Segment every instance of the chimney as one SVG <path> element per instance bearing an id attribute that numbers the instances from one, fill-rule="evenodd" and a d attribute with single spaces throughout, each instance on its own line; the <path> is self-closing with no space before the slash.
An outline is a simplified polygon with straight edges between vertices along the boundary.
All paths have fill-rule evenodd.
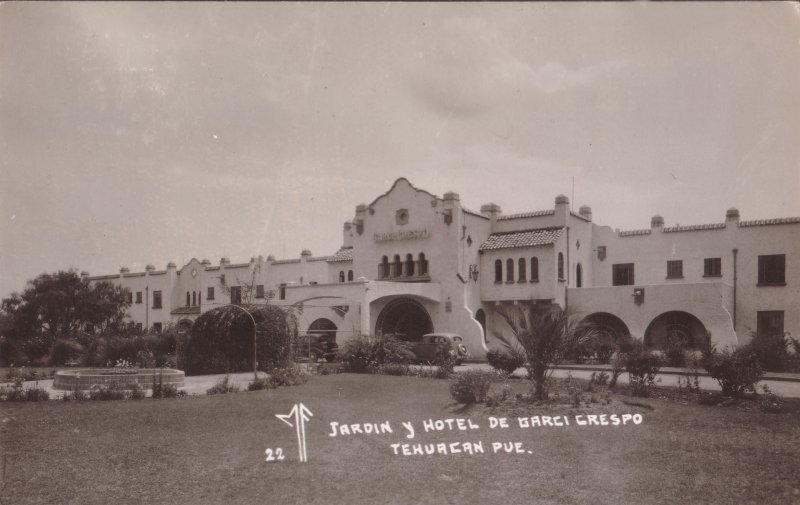
<path id="1" fill-rule="evenodd" d="M 353 225 L 350 221 L 346 221 L 343 226 L 343 237 L 342 248 L 351 248 L 353 245 Z"/>
<path id="2" fill-rule="evenodd" d="M 498 217 L 502 214 L 501 207 L 494 203 L 488 203 L 481 206 L 480 210 L 481 214 L 490 219 L 491 227 L 494 228 L 494 225 Z"/>
<path id="3" fill-rule="evenodd" d="M 457 193 L 453 192 L 448 192 L 444 194 L 443 200 L 444 204 L 443 214 L 445 223 L 449 226 L 453 221 L 453 217 L 457 209 L 460 204 L 460 197 Z"/>
<path id="4" fill-rule="evenodd" d="M 359 235 L 363 234 L 364 228 L 364 222 L 366 218 L 367 210 L 367 204 L 359 204 L 356 208 L 356 217 L 354 220 L 356 227 L 356 231 Z"/>
<path id="5" fill-rule="evenodd" d="M 738 223 L 740 219 L 740 215 L 739 210 L 734 207 L 732 207 L 726 211 L 726 223 L 729 222 L 734 222 Z"/>
<path id="6" fill-rule="evenodd" d="M 555 218 L 556 224 L 562 226 L 566 226 L 568 222 L 568 216 L 570 215 L 570 211 L 569 198 L 562 194 L 555 197 Z"/>
<path id="7" fill-rule="evenodd" d="M 230 265 L 230 261 L 228 257 L 222 257 L 220 260 L 220 266 L 225 266 Z"/>
<path id="8" fill-rule="evenodd" d="M 664 219 L 661 215 L 655 214 L 651 219 L 651 229 L 658 228 L 663 228 L 664 224 Z"/>
<path id="9" fill-rule="evenodd" d="M 592 211 L 591 207 L 584 205 L 579 208 L 579 215 L 585 218 L 590 221 L 592 220 Z"/>

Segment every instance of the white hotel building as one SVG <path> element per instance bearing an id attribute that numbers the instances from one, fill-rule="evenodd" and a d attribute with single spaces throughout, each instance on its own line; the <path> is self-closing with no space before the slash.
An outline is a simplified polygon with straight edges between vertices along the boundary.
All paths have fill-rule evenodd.
<path id="1" fill-rule="evenodd" d="M 524 304 L 543 308 L 556 304 L 583 318 L 589 318 L 611 332 L 628 332 L 650 343 L 658 342 L 666 332 L 681 332 L 694 343 L 708 330 L 718 347 L 748 342 L 751 331 L 800 334 L 800 217 L 743 222 L 737 209 L 728 209 L 723 222 L 702 225 L 666 226 L 662 217 L 654 215 L 648 228 L 624 232 L 594 223 L 589 206 L 572 213 L 567 197 L 557 196 L 553 208 L 505 216 L 497 204 L 485 204 L 478 213 L 461 206 L 459 194 L 432 195 L 402 178 L 370 204 L 357 205 L 354 218 L 344 223 L 342 246 L 331 256 L 314 256 L 306 250 L 296 259 L 252 258 L 249 262 L 234 264 L 224 257 L 216 264 L 194 259 L 179 269 L 171 262 L 164 271 L 151 266 L 135 274 L 122 267 L 119 274 L 89 277 L 93 281 L 111 281 L 130 289 L 132 303 L 129 312 L 130 323 L 157 330 L 170 322 L 187 328 L 202 313 L 225 304 L 247 302 L 292 306 L 302 330 L 334 330 L 340 343 L 353 335 L 394 333 L 412 340 L 432 331 L 461 333 L 471 355 L 479 358 L 499 342 L 497 335 L 511 333 L 497 309 L 505 304 Z"/>

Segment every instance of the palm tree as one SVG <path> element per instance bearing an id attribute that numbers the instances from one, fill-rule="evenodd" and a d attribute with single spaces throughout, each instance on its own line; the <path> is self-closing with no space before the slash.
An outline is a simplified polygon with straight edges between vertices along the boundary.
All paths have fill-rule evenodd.
<path id="1" fill-rule="evenodd" d="M 526 359 L 529 377 L 535 384 L 535 399 L 540 400 L 548 399 L 547 383 L 555 366 L 559 364 L 570 347 L 582 344 L 594 337 L 594 331 L 590 328 L 576 326 L 574 318 L 559 308 L 533 311 L 532 307 L 519 305 L 503 308 L 500 313 L 509 325 L 516 339 L 516 344 L 498 335 L 502 343 L 512 352 L 518 351 L 521 346 Z"/>

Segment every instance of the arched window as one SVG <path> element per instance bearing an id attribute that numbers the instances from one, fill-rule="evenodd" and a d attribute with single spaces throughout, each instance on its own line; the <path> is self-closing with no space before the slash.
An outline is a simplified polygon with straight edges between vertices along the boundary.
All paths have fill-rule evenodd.
<path id="1" fill-rule="evenodd" d="M 578 263 L 576 267 L 576 285 L 578 288 L 582 287 L 582 267 L 580 263 Z"/>
<path id="2" fill-rule="evenodd" d="M 189 307 L 190 305 L 190 293 L 188 290 L 186 293 L 186 306 Z"/>
<path id="3" fill-rule="evenodd" d="M 428 273 L 428 262 L 424 253 L 420 253 L 419 256 L 419 275 L 427 275 Z"/>
<path id="4" fill-rule="evenodd" d="M 495 282 L 497 283 L 501 283 L 502 281 L 502 261 L 498 259 L 498 260 L 495 261 Z"/>
<path id="5" fill-rule="evenodd" d="M 514 260 L 509 258 L 506 262 L 506 279 L 509 283 L 514 281 Z"/>
<path id="6" fill-rule="evenodd" d="M 344 271 L 340 271 L 339 274 L 339 282 L 345 282 L 345 275 Z"/>
<path id="7" fill-rule="evenodd" d="M 353 269 L 348 271 L 347 280 L 349 281 L 353 281 L 354 277 Z"/>
<path id="8" fill-rule="evenodd" d="M 405 276 L 409 276 L 409 277 L 414 275 L 414 260 L 412 254 L 407 254 L 406 256 L 405 267 Z"/>
<path id="9" fill-rule="evenodd" d="M 196 292 L 192 291 L 192 306 L 195 306 L 196 304 Z"/>
<path id="10" fill-rule="evenodd" d="M 530 280 L 533 282 L 538 282 L 539 278 L 538 257 L 531 257 L 530 264 Z"/>
<path id="11" fill-rule="evenodd" d="M 396 277 L 401 277 L 402 275 L 402 262 L 400 256 L 401 255 L 395 255 L 394 258 L 394 267 L 393 276 Z"/>
<path id="12" fill-rule="evenodd" d="M 527 280 L 526 277 L 526 262 L 524 258 L 520 258 L 518 261 L 518 280 L 519 282 L 523 282 Z"/>
<path id="13" fill-rule="evenodd" d="M 560 280 L 564 280 L 564 258 L 563 253 L 559 252 L 558 257 L 558 266 L 557 264 L 558 278 Z"/>
<path id="14" fill-rule="evenodd" d="M 384 278 L 388 277 L 390 272 L 389 270 L 389 266 L 388 257 L 384 255 L 382 258 L 381 266 L 380 271 L 380 278 Z"/>

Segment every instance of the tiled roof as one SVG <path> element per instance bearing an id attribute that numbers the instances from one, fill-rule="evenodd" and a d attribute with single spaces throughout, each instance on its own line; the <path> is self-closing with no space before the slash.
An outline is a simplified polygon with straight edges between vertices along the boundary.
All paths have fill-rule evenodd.
<path id="1" fill-rule="evenodd" d="M 331 256 L 322 256 L 318 257 L 312 257 L 308 259 L 307 258 L 307 262 L 328 261 L 333 257 Z"/>
<path id="2" fill-rule="evenodd" d="M 514 214 L 504 215 L 499 216 L 497 220 L 504 220 L 525 218 L 546 216 L 556 214 L 554 209 L 549 210 L 535 211 L 531 212 Z"/>
<path id="3" fill-rule="evenodd" d="M 740 227 L 744 227 L 761 226 L 767 225 L 790 224 L 795 224 L 800 223 L 800 217 L 787 217 L 785 218 L 778 218 L 758 220 L 742 221 L 738 222 Z"/>
<path id="4" fill-rule="evenodd" d="M 170 312 L 173 316 L 174 315 L 200 314 L 200 307 L 196 306 L 192 307 L 182 307 L 175 309 Z"/>
<path id="5" fill-rule="evenodd" d="M 651 229 L 637 229 L 639 230 L 634 230 L 620 231 L 619 233 L 619 237 L 627 237 L 634 236 L 647 235 L 651 234 Z"/>
<path id="6" fill-rule="evenodd" d="M 719 229 L 724 229 L 726 225 L 723 223 L 712 223 L 714 224 L 709 224 L 693 225 L 683 226 L 665 227 L 661 230 L 665 233 L 669 233 L 687 231 L 699 231 Z"/>
<path id="7" fill-rule="evenodd" d="M 353 260 L 353 248 L 342 248 L 333 255 L 329 257 L 328 262 L 345 262 Z"/>
<path id="8" fill-rule="evenodd" d="M 480 247 L 480 251 L 510 248 L 532 247 L 548 245 L 553 245 L 563 232 L 564 227 L 550 227 L 548 228 L 542 228 L 511 232 L 497 233 L 491 234 L 487 240 Z"/>

